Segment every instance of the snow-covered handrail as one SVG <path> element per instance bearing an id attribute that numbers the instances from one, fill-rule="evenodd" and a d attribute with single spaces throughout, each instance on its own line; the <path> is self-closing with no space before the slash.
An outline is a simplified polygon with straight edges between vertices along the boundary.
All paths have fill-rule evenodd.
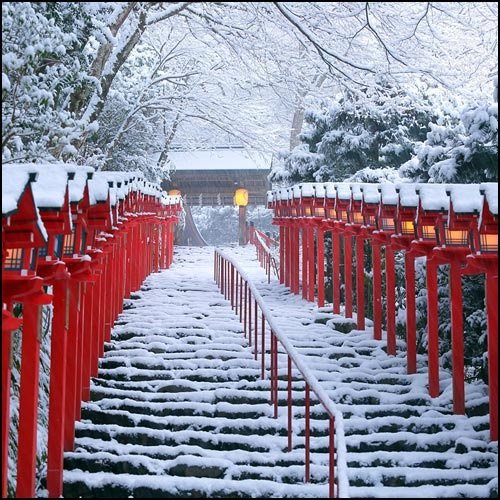
<path id="1" fill-rule="evenodd" d="M 255 356 L 257 360 L 257 304 L 260 308 L 262 317 L 261 334 L 262 348 L 261 352 L 262 360 L 262 377 L 264 377 L 265 349 L 265 320 L 271 329 L 271 397 L 274 403 L 275 412 L 277 418 L 278 395 L 277 342 L 278 340 L 288 356 L 288 412 L 289 452 L 291 448 L 291 426 L 292 422 L 291 401 L 291 361 L 298 369 L 305 381 L 306 401 L 306 464 L 306 481 L 309 481 L 309 420 L 310 416 L 309 403 L 309 390 L 313 392 L 325 410 L 329 417 L 330 424 L 329 429 L 330 457 L 329 468 L 329 497 L 348 498 L 347 452 L 344 431 L 343 416 L 306 363 L 282 330 L 255 285 L 234 259 L 216 248 L 214 258 L 214 277 L 225 297 L 231 301 L 231 306 L 235 308 L 237 313 L 239 308 L 240 319 L 243 319 L 245 334 L 247 327 L 247 300 L 249 305 L 248 310 L 248 326 L 249 342 L 251 346 L 252 300 L 254 300 L 255 346 Z M 334 451 L 336 447 L 337 459 L 338 487 L 334 492 L 334 472 L 335 464 Z M 240 286 L 235 286 L 239 278 Z M 245 291 L 243 295 L 243 281 Z"/>
<path id="2" fill-rule="evenodd" d="M 257 253 L 257 257 L 261 265 L 265 269 L 268 279 L 268 283 L 270 283 L 271 268 L 272 266 L 274 270 L 277 277 L 278 275 L 278 268 L 275 257 L 272 251 L 269 247 L 264 240 L 260 231 L 256 230 L 254 234 L 253 242 L 256 248 Z"/>

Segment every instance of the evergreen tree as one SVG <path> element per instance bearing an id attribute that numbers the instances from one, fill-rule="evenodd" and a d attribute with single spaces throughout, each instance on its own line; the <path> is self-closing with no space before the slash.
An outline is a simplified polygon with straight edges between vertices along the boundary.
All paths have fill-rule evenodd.
<path id="1" fill-rule="evenodd" d="M 301 144 L 282 157 L 284 169 L 274 171 L 274 180 L 285 180 L 292 183 L 302 181 L 340 181 L 345 180 L 360 170 L 364 170 L 369 178 L 373 178 L 373 171 L 380 169 L 388 169 L 388 175 L 378 171 L 377 176 L 390 177 L 395 175 L 395 169 L 415 155 L 415 146 L 425 140 L 429 121 L 434 117 L 429 99 L 421 93 L 418 99 L 413 95 L 386 83 L 374 90 L 366 90 L 362 93 L 349 93 L 338 98 L 333 102 L 323 102 L 318 109 L 310 109 L 305 112 L 305 120 L 308 126 L 300 136 Z"/>

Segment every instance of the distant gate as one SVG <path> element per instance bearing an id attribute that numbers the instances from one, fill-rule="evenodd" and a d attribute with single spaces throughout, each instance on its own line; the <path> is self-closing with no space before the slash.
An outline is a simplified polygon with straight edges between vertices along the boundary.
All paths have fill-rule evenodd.
<path id="1" fill-rule="evenodd" d="M 168 191 L 174 189 L 180 190 L 185 204 L 191 206 L 225 206 L 234 204 L 233 199 L 235 190 L 239 187 L 244 187 L 249 191 L 249 205 L 266 205 L 266 193 L 271 187 L 268 177 L 271 166 L 271 156 L 265 157 L 256 153 L 248 153 L 244 148 L 221 148 L 217 149 L 194 151 L 170 151 L 169 158 L 175 167 L 170 173 L 170 179 L 162 181 L 162 188 Z"/>

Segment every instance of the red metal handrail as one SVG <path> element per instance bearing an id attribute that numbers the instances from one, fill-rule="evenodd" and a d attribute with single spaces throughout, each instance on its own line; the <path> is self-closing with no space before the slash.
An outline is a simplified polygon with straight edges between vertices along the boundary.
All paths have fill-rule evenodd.
<path id="1" fill-rule="evenodd" d="M 278 243 L 274 240 L 258 230 L 254 230 L 254 237 L 252 241 L 256 248 L 257 256 L 261 266 L 265 269 L 269 283 L 270 283 L 271 267 L 274 271 L 276 277 L 279 277 L 278 264 L 276 263 L 276 259 L 271 250 L 269 245 L 271 244 L 278 245 Z"/>
<path id="2" fill-rule="evenodd" d="M 259 309 L 260 309 L 261 359 L 261 376 L 264 380 L 266 373 L 266 322 L 269 327 L 270 343 L 270 398 L 274 408 L 274 418 L 278 417 L 278 340 L 287 356 L 287 375 L 288 451 L 292 451 L 292 425 L 293 419 L 292 404 L 292 362 L 301 374 L 305 382 L 305 481 L 310 482 L 310 391 L 312 391 L 323 407 L 329 419 L 329 498 L 348 498 L 348 483 L 345 440 L 342 415 L 298 352 L 281 330 L 258 290 L 245 273 L 233 259 L 219 250 L 214 251 L 214 278 L 225 298 L 230 300 L 231 306 L 242 321 L 244 328 L 244 334 L 248 339 L 251 347 L 253 332 L 254 357 L 258 358 Z M 252 301 L 254 311 L 252 333 Z M 337 474 L 337 487 L 335 487 L 335 478 Z"/>

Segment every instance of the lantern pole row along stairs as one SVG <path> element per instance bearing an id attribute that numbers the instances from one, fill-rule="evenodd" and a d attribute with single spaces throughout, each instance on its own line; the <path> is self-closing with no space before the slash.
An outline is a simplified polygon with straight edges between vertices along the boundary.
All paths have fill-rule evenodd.
<path id="1" fill-rule="evenodd" d="M 129 297 L 149 274 L 169 267 L 173 258 L 173 231 L 181 208 L 181 197 L 165 197 L 159 187 L 145 180 L 141 172 L 95 172 L 93 168 L 66 164 L 26 164 L 2 166 L 2 492 L 3 499 L 7 496 L 10 411 L 11 348 L 13 332 L 21 328 L 22 337 L 16 496 L 30 498 L 35 497 L 35 485 L 41 325 L 41 307 L 52 303 L 53 309 L 51 330 L 47 468 L 47 486 L 49 497 L 61 497 L 63 481 L 63 453 L 74 449 L 75 421 L 80 420 L 81 402 L 89 399 L 91 378 L 97 374 L 98 360 L 103 354 L 105 341 L 109 341 L 113 323 L 123 307 L 123 299 Z"/>
<path id="2" fill-rule="evenodd" d="M 383 297 L 382 282 L 382 248 L 385 256 L 385 310 L 388 355 L 396 355 L 396 286 L 395 252 L 404 251 L 406 300 L 406 329 L 407 373 L 417 373 L 416 303 L 415 294 L 415 258 L 426 256 L 428 360 L 428 391 L 432 398 L 440 395 L 439 366 L 439 336 L 437 270 L 439 265 L 449 265 L 453 396 L 453 410 L 455 414 L 465 414 L 463 304 L 461 279 L 463 275 L 485 273 L 490 431 L 491 441 L 498 441 L 498 183 L 469 184 L 437 184 L 302 183 L 291 187 L 268 192 L 268 207 L 274 210 L 273 224 L 279 225 L 280 245 L 279 281 L 310 302 L 317 298 L 319 308 L 324 306 L 325 232 L 332 232 L 332 308 L 334 314 L 341 314 L 341 286 L 345 287 L 343 311 L 346 318 L 353 318 L 353 239 L 355 252 L 354 277 L 356 285 L 356 328 L 365 330 L 365 281 L 364 255 L 366 241 L 371 247 L 373 279 L 373 332 L 375 340 L 382 340 Z M 340 272 L 342 246 L 344 273 Z"/>

